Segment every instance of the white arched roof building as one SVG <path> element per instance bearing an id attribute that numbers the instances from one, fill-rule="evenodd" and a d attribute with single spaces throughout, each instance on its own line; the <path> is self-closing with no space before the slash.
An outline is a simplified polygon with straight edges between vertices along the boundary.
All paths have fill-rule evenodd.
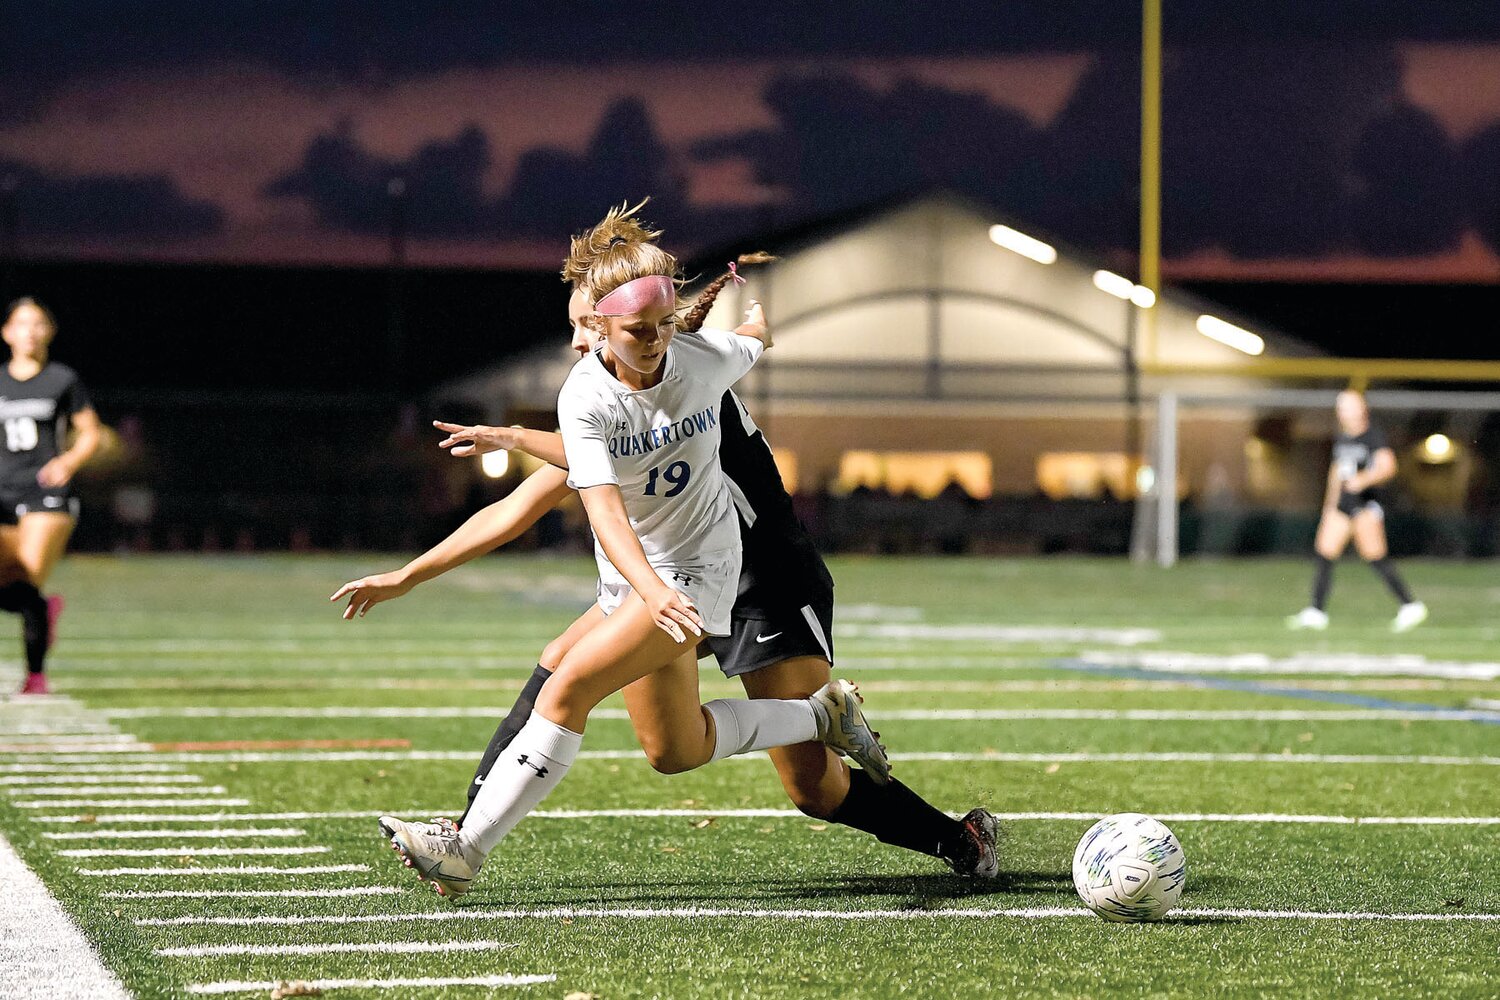
<path id="1" fill-rule="evenodd" d="M 931 193 L 742 250 L 767 249 L 781 256 L 776 263 L 746 270 L 747 285 L 725 289 L 709 318 L 710 326 L 733 327 L 750 297 L 765 303 L 777 344 L 737 389 L 784 458 L 784 471 L 804 488 L 854 482 L 931 492 L 953 478 L 972 493 L 1084 493 L 1105 488 L 1127 494 L 1128 353 L 1133 311 L 1131 282 L 1103 274 L 1100 262 L 1027 234 L 1026 227 L 955 196 Z M 1251 356 L 1199 332 L 1204 314 L 1236 326 L 1209 326 L 1212 333 L 1233 339 L 1250 326 L 1272 356 L 1314 355 L 1310 347 L 1170 289 L 1155 303 L 1159 360 L 1234 366 Z M 556 347 L 444 388 L 440 397 L 480 405 L 494 422 L 549 411 L 574 357 L 560 341 Z M 1248 411 L 1198 411 L 1181 427 L 1185 481 L 1217 462 L 1231 487 L 1243 481 L 1243 445 L 1251 428 Z M 1222 377 L 1170 381 L 1179 390 L 1232 392 L 1252 386 L 1251 381 Z M 1147 378 L 1148 396 L 1168 384 Z"/>

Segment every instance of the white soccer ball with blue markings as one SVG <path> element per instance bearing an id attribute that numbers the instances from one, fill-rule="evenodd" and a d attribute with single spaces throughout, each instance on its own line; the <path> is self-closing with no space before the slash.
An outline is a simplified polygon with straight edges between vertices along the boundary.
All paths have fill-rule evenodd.
<path id="1" fill-rule="evenodd" d="M 1178 840 L 1163 823 L 1139 813 L 1122 813 L 1099 820 L 1080 840 L 1073 859 L 1073 879 L 1077 893 L 1086 906 L 1107 920 L 1130 922 L 1161 920 L 1179 901 L 1186 879 L 1185 855 Z"/>

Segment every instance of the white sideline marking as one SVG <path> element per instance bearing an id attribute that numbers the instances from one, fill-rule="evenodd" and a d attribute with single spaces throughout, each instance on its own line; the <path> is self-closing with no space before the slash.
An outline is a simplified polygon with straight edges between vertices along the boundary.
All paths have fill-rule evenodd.
<path id="1" fill-rule="evenodd" d="M 1359 816 L 1263 813 L 1154 813 L 1155 817 L 1164 821 L 1360 825 L 1463 826 L 1500 825 L 1500 817 L 1478 816 Z M 547 819 L 634 818 L 769 818 L 808 819 L 798 810 L 770 808 L 684 809 L 536 810 L 528 818 Z M 338 811 L 334 812 L 312 812 L 217 814 L 127 814 L 95 817 L 97 822 L 121 823 L 208 822 L 251 820 L 277 820 L 374 819 L 375 811 Z M 1080 812 L 996 812 L 996 818 L 1005 821 L 1058 820 L 1095 821 L 1097 814 Z M 42 836 L 54 839 L 84 839 L 108 835 L 122 837 L 137 835 L 124 830 L 60 834 L 47 832 Z M 36 816 L 33 823 L 76 824 L 83 822 L 78 816 Z M 212 831 L 149 831 L 149 837 L 205 836 Z M 443 809 L 407 809 L 397 810 L 408 815 L 443 815 Z M 949 813 L 956 819 L 963 814 Z"/>
<path id="2" fill-rule="evenodd" d="M 15 807 L 25 809 L 78 808 L 180 807 L 187 806 L 249 806 L 249 799 L 216 797 L 199 799 L 156 799 L 152 798 L 95 800 L 91 799 L 76 799 L 72 800 L 44 799 L 12 802 Z"/>
<path id="3" fill-rule="evenodd" d="M 196 857 L 217 856 L 279 856 L 319 854 L 328 853 L 330 848 L 323 846 L 224 847 L 206 847 L 199 845 L 183 845 L 174 847 L 152 848 L 89 848 L 60 850 L 59 856 L 74 858 L 130 857 L 138 858 L 157 857 L 171 857 L 189 855 Z"/>
<path id="4" fill-rule="evenodd" d="M 979 624 L 846 624 L 834 626 L 834 635 L 839 638 L 860 639 L 889 639 L 931 641 L 989 642 L 1021 644 L 1068 643 L 1102 643 L 1110 645 L 1129 646 L 1161 641 L 1162 632 L 1149 628 L 1096 628 L 1069 626 L 1035 625 L 1007 626 Z"/>
<path id="5" fill-rule="evenodd" d="M 819 909 L 775 909 L 716 907 L 613 908 L 563 907 L 532 909 L 451 909 L 422 913 L 422 922 L 453 920 L 615 918 L 636 919 L 692 919 L 715 918 L 760 919 L 903 920 L 1098 917 L 1081 906 L 1054 907 L 845 910 Z M 1175 910 L 1169 920 L 1222 917 L 1249 919 L 1352 920 L 1430 922 L 1500 922 L 1500 913 L 1393 913 L 1205 908 Z M 316 924 L 396 923 L 413 920 L 412 914 L 387 913 L 355 915 L 268 915 L 245 917 L 188 916 L 165 918 L 142 918 L 134 921 L 137 926 L 294 926 Z"/>
<path id="6" fill-rule="evenodd" d="M 1089 651 L 1078 657 L 1087 663 L 1140 667 L 1158 671 L 1190 673 L 1323 674 L 1359 676 L 1380 676 L 1403 675 L 1478 680 L 1500 680 L 1500 662 L 1432 661 L 1421 655 L 1398 655 L 1382 656 L 1352 653 L 1303 653 L 1284 658 L 1274 658 L 1262 653 L 1249 653 L 1225 655 L 1161 651 L 1122 653 L 1107 651 Z"/>
<path id="7" fill-rule="evenodd" d="M 878 714 L 881 720 L 923 721 L 1032 720 L 1251 721 L 1359 721 L 1382 720 L 1423 721 L 1500 721 L 1500 711 L 1481 709 L 1422 710 L 1367 709 L 1313 710 L 1304 709 L 1262 710 L 1072 709 L 916 709 L 884 711 Z M 402 707 L 376 706 L 333 706 L 312 708 L 248 707 L 201 707 L 129 709 L 133 717 L 210 718 L 378 718 L 385 719 L 504 718 L 510 708 L 499 706 L 424 706 Z M 629 720 L 628 712 L 620 709 L 597 709 L 589 715 L 594 720 Z"/>
<path id="8" fill-rule="evenodd" d="M 1471 707 L 1478 709 L 1494 711 L 1500 711 L 1500 700 L 1494 699 L 1484 699 L 1476 698 L 1470 700 Z"/>
<path id="9" fill-rule="evenodd" d="M 493 974 L 484 976 L 375 979 L 326 979 L 306 981 L 309 987 L 322 991 L 346 988 L 379 989 L 419 988 L 451 986 L 471 986 L 490 987 L 519 986 L 555 982 L 556 974 L 521 975 L 517 974 Z M 277 981 L 226 981 L 188 985 L 187 993 L 203 995 L 246 992 L 263 993 L 274 989 L 279 985 Z"/>
<path id="10" fill-rule="evenodd" d="M 24 864 L 5 838 L 0 835 L 0 882 L 5 885 L 5 905 L 0 907 L 0 939 L 5 943 L 5 956 L 0 961 L 0 995 L 8 997 L 49 997 L 110 1000 L 127 1000 L 130 996 L 119 981 L 103 964 L 95 950 L 32 870 Z"/>
<path id="11" fill-rule="evenodd" d="M 236 944 L 168 947 L 155 950 L 156 955 L 166 957 L 211 957 L 244 955 L 259 956 L 304 956 L 349 953 L 382 954 L 413 954 L 437 952 L 482 951 L 507 950 L 518 946 L 490 940 L 470 941 L 455 940 L 427 942 L 352 942 L 305 945 L 258 945 Z"/>
<path id="12" fill-rule="evenodd" d="M 389 886 L 363 886 L 328 889 L 267 890 L 144 890 L 105 892 L 100 894 L 100 898 L 123 899 L 209 898 L 325 898 L 376 895 L 396 895 L 409 893 L 408 889 Z"/>
<path id="13" fill-rule="evenodd" d="M 268 866 L 213 866 L 176 868 L 168 867 L 123 867 L 103 869 L 76 868 L 76 873 L 85 876 L 102 876 L 106 877 L 132 875 L 161 876 L 276 874 L 280 875 L 340 873 L 349 872 L 369 872 L 369 866 L 362 864 L 340 864 L 336 865 L 288 867 Z"/>
<path id="14" fill-rule="evenodd" d="M 915 752 L 890 754 L 894 761 L 1005 762 L 1198 762 L 1397 765 L 1406 764 L 1457 766 L 1500 766 L 1500 757 L 1484 756 L 1404 755 L 1338 755 L 1182 752 L 1060 753 L 960 752 Z M 379 761 L 462 761 L 472 763 L 477 759 L 475 750 L 322 751 L 232 751 L 197 753 L 167 753 L 152 755 L 183 763 L 375 762 Z M 577 760 L 628 760 L 645 759 L 640 750 L 580 751 Z M 724 762 L 764 759 L 765 754 L 753 753 L 724 758 Z"/>
<path id="15" fill-rule="evenodd" d="M 63 780 L 72 782 L 73 786 L 90 785 L 106 785 L 116 783 L 140 783 L 157 782 L 191 784 L 203 782 L 202 776 L 188 774 L 107 774 L 87 775 L 74 773 L 41 775 L 0 775 L 0 786 L 41 785 L 54 785 Z M 70 786 L 69 791 L 82 790 Z"/>
<path id="16" fill-rule="evenodd" d="M 166 785 L 136 786 L 126 786 L 109 785 L 93 786 L 81 784 L 68 786 L 62 785 L 51 785 L 40 787 L 29 787 L 18 789 L 18 793 L 37 796 L 76 795 L 213 795 L 226 793 L 227 789 L 223 786 L 204 786 L 182 787 Z"/>
<path id="17" fill-rule="evenodd" d="M 212 838 L 286 838 L 306 835 L 306 831 L 298 828 L 218 828 L 195 830 L 172 830 L 164 829 L 142 830 L 101 829 L 81 831 L 43 833 L 44 838 L 54 840 L 125 839 Z"/>

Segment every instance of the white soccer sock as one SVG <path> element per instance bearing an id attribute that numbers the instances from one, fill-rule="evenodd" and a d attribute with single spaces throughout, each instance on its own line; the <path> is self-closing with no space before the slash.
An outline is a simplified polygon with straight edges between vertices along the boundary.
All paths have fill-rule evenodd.
<path id="1" fill-rule="evenodd" d="M 809 699 L 778 700 L 774 699 L 721 699 L 708 702 L 703 706 L 715 721 L 715 745 L 710 762 L 738 754 L 816 740 L 818 736 L 818 720 L 814 706 Z"/>
<path id="2" fill-rule="evenodd" d="M 489 771 L 464 823 L 460 837 L 465 848 L 483 857 L 489 853 L 517 823 L 536 807 L 564 777 L 579 751 L 582 735 L 555 724 L 533 711 L 527 722 Z"/>

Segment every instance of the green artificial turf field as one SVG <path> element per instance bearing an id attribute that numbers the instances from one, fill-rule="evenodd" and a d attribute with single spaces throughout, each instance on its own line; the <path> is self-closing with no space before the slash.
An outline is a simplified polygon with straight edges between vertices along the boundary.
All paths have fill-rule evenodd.
<path id="1" fill-rule="evenodd" d="M 591 721 L 581 758 L 560 788 L 493 855 L 474 891 L 455 906 L 420 885 L 377 834 L 375 816 L 458 813 L 474 763 L 545 643 L 591 600 L 591 561 L 493 557 L 346 624 L 325 598 L 345 579 L 397 563 L 379 558 L 75 558 L 65 561 L 55 584 L 70 600 L 52 670 L 58 697 L 0 702 L 0 830 L 73 915 L 126 985 L 143 996 L 266 996 L 269 981 L 371 980 L 381 985 L 327 989 L 340 996 L 707 997 L 1497 996 L 1500 970 L 1500 582 L 1493 565 L 1412 563 L 1405 569 L 1433 619 L 1409 636 L 1388 633 L 1392 602 L 1363 566 L 1341 566 L 1326 634 L 1288 634 L 1281 620 L 1304 602 L 1309 566 L 1299 562 L 1194 563 L 1166 571 L 1095 560 L 837 559 L 839 671 L 859 682 L 904 782 L 955 814 L 980 804 L 1004 816 L 1003 878 L 982 884 L 951 877 L 939 863 L 792 812 L 764 758 L 732 759 L 683 776 L 655 775 L 640 756 L 616 697 Z M 1180 909 L 1161 925 L 1107 925 L 1079 905 L 1069 878 L 1073 846 L 1097 816 L 1145 811 L 1169 823 L 1188 855 L 1188 882 Z M 739 693 L 706 662 L 704 698 Z"/>

